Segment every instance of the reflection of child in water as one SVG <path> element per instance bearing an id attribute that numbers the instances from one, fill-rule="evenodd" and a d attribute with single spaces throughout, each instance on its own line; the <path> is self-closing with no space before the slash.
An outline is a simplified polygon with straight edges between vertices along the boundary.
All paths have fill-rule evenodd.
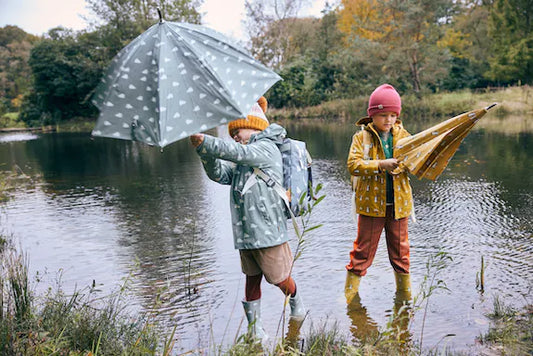
<path id="1" fill-rule="evenodd" d="M 243 194 L 243 188 L 252 174 L 254 167 L 260 168 L 277 181 L 282 181 L 283 174 L 281 153 L 277 145 L 281 144 L 286 132 L 284 128 L 276 124 L 270 125 L 265 115 L 267 100 L 261 97 L 246 118 L 236 120 L 229 123 L 228 127 L 230 135 L 236 142 L 230 142 L 204 134 L 197 134 L 190 137 L 191 143 L 196 147 L 209 178 L 221 184 L 231 185 L 230 202 L 235 248 L 239 250 L 242 270 L 246 277 L 244 307 L 249 324 L 253 326 L 252 333 L 259 338 L 266 338 L 261 321 L 261 282 L 264 276 L 268 282 L 279 287 L 285 295 L 290 296 L 291 320 L 299 320 L 304 318 L 306 312 L 301 299 L 301 294 L 290 274 L 293 262 L 293 258 L 288 242 L 284 203 L 278 194 L 261 179 L 257 179 L 255 184 Z"/>
<path id="2" fill-rule="evenodd" d="M 393 148 L 398 140 L 409 135 L 399 120 L 401 109 L 401 97 L 391 85 L 385 84 L 375 89 L 370 97 L 367 111 L 368 115 L 357 122 L 364 129 L 354 134 L 347 163 L 350 174 L 359 178 L 356 188 L 356 211 L 358 215 L 358 223 L 357 236 L 353 244 L 353 249 L 350 253 L 350 263 L 346 266 L 347 272 L 345 292 L 348 305 L 357 296 L 361 277 L 366 274 L 374 259 L 381 233 L 385 229 L 388 254 L 395 274 L 397 291 L 410 291 L 409 266 L 410 268 L 408 232 L 408 218 L 412 210 L 412 195 L 407 173 L 403 170 L 398 172 L 398 162 L 393 156 Z"/>

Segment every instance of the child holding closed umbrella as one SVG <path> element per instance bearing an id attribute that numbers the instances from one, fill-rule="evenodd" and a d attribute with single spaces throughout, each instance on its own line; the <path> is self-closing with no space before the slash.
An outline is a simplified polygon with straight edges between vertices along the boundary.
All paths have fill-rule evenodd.
<path id="1" fill-rule="evenodd" d="M 261 323 L 261 282 L 264 275 L 268 282 L 279 287 L 284 294 L 290 296 L 291 318 L 304 319 L 305 311 L 301 298 L 301 294 L 290 274 L 293 261 L 293 257 L 289 246 L 284 203 L 278 194 L 260 178 L 243 194 L 243 188 L 253 172 L 254 167 L 260 168 L 277 181 L 282 182 L 283 173 L 281 153 L 277 145 L 281 143 L 286 134 L 286 130 L 276 124 L 270 125 L 265 115 L 267 102 L 263 96 L 253 106 L 247 117 L 230 122 L 228 126 L 230 135 L 235 142 L 226 141 L 212 136 L 201 134 L 192 135 L 190 139 L 201 158 L 205 170 L 209 178 L 221 184 L 231 185 L 230 204 L 235 248 L 239 250 L 242 270 L 246 277 L 244 307 L 249 324 L 253 325 L 252 334 L 264 340 L 266 335 Z"/>
<path id="2" fill-rule="evenodd" d="M 395 276 L 397 293 L 410 293 L 410 250 L 408 236 L 408 218 L 412 212 L 412 194 L 407 171 L 398 168 L 398 162 L 393 156 L 393 148 L 398 140 L 409 135 L 399 119 L 401 111 L 401 99 L 397 91 L 390 85 L 384 84 L 375 89 L 370 97 L 367 112 L 368 116 L 361 119 L 356 123 L 364 128 L 353 136 L 347 164 L 351 176 L 358 177 L 355 189 L 355 203 L 358 219 L 357 236 L 353 244 L 353 249 L 350 253 L 350 263 L 346 266 L 347 272 L 345 295 L 349 305 L 358 293 L 361 276 L 365 276 L 374 259 L 381 233 L 385 230 L 388 254 Z"/>

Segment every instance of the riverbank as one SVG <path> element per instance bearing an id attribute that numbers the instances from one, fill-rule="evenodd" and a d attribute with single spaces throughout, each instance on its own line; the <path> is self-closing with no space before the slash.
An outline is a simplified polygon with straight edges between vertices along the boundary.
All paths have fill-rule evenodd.
<path id="1" fill-rule="evenodd" d="M 59 286 L 55 289 L 50 287 L 45 295 L 36 295 L 33 291 L 32 278 L 28 273 L 28 259 L 14 248 L 12 242 L 0 233 L 0 308 L 0 353 L 29 356 L 55 354 L 79 356 L 94 355 L 170 355 L 179 348 L 174 337 L 177 327 L 163 327 L 154 323 L 152 314 L 157 312 L 157 295 L 154 295 L 154 310 L 137 315 L 128 314 L 126 306 L 128 302 L 129 279 L 113 293 L 103 297 L 94 284 L 68 294 Z M 200 348 L 188 351 L 183 354 L 252 355 L 383 355 L 400 354 L 409 356 L 420 355 L 464 355 L 464 351 L 455 351 L 435 346 L 422 349 L 420 343 L 404 339 L 405 331 L 398 326 L 409 323 L 407 314 L 414 312 L 408 307 L 372 337 L 360 340 L 347 340 L 344 332 L 336 326 L 325 326 L 306 325 L 303 330 L 274 341 L 272 349 L 245 333 L 236 339 L 232 345 L 212 345 L 206 350 L 199 342 Z M 491 319 L 491 325 L 487 333 L 478 337 L 467 354 L 474 355 L 525 355 L 533 352 L 533 305 L 526 305 L 521 311 L 505 305 L 496 298 L 493 311 L 487 316 Z"/>
<path id="2" fill-rule="evenodd" d="M 431 118 L 440 117 L 444 118 L 451 117 L 470 110 L 485 107 L 495 102 L 499 104 L 494 110 L 497 117 L 510 116 L 533 116 L 533 88 L 529 86 L 522 86 L 497 89 L 492 88 L 484 91 L 473 92 L 469 90 L 455 92 L 430 94 L 419 99 L 413 95 L 402 95 L 402 117 L 416 120 L 421 123 Z M 330 121 L 353 122 L 366 115 L 366 108 L 368 104 L 368 96 L 350 99 L 338 100 L 323 103 L 317 106 L 298 108 L 269 109 L 268 114 L 269 119 L 276 121 L 312 119 L 321 119 Z"/>
<path id="3" fill-rule="evenodd" d="M 533 117 L 533 87 L 527 86 L 496 88 L 489 88 L 477 91 L 466 90 L 455 92 L 430 94 L 420 99 L 413 95 L 402 95 L 402 118 L 412 119 L 421 125 L 435 118 L 448 118 L 473 109 L 485 107 L 495 102 L 499 104 L 494 110 L 492 116 L 496 122 L 487 124 L 501 127 L 503 117 L 521 121 L 518 126 L 522 127 L 527 120 L 521 118 Z M 279 109 L 269 108 L 267 115 L 270 120 L 276 122 L 313 120 L 317 121 L 322 120 L 344 122 L 353 122 L 366 115 L 366 111 L 368 96 L 355 98 L 330 101 L 316 106 L 297 108 L 285 108 Z M 95 119 L 78 117 L 48 127 L 58 132 L 90 132 L 94 127 Z M 0 132 L 8 132 L 12 130 L 22 131 L 41 130 L 44 128 L 27 128 L 24 123 L 18 121 L 18 113 L 9 113 L 0 116 Z M 515 122 L 512 127 L 517 127 Z"/>

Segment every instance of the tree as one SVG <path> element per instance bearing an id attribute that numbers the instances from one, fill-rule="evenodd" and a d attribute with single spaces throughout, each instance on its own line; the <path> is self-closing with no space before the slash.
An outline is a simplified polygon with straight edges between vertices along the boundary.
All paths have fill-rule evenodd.
<path id="1" fill-rule="evenodd" d="M 454 16 L 450 27 L 447 28 L 444 36 L 437 43 L 439 47 L 448 49 L 452 57 L 450 62 L 450 66 L 448 76 L 444 77 L 439 85 L 444 89 L 449 90 L 454 90 L 464 88 L 474 88 L 483 87 L 491 84 L 484 74 L 486 73 L 489 68 L 488 60 L 490 53 L 490 46 L 491 40 L 488 36 L 487 24 L 491 4 L 485 4 L 476 0 L 464 1 L 460 12 Z"/>
<path id="2" fill-rule="evenodd" d="M 245 6 L 247 19 L 246 22 L 251 42 L 251 53 L 259 60 L 263 63 L 274 68 L 279 69 L 283 67 L 288 61 L 287 56 L 291 48 L 295 46 L 295 41 L 293 37 L 295 24 L 298 21 L 297 16 L 300 11 L 310 0 L 245 0 Z"/>
<path id="3" fill-rule="evenodd" d="M 174 1 L 170 0 L 87 0 L 89 8 L 97 18 L 97 21 L 92 21 L 92 26 L 97 30 L 101 32 L 101 38 L 105 40 L 105 46 L 111 49 L 114 55 L 124 46 L 159 20 L 157 9 L 158 7 L 161 11 L 165 21 L 200 23 L 201 15 L 197 10 L 204 0 L 178 0 Z"/>
<path id="4" fill-rule="evenodd" d="M 390 24 L 393 19 L 393 15 L 384 3 L 378 0 L 368 0 L 364 1 L 356 0 L 342 0 L 339 14 L 338 27 L 340 31 L 348 36 L 356 36 L 368 40 L 377 41 L 382 39 L 394 30 Z"/>
<path id="5" fill-rule="evenodd" d="M 48 36 L 33 47 L 30 54 L 29 63 L 33 73 L 34 82 L 32 92 L 25 98 L 20 118 L 29 124 L 49 124 L 79 116 L 94 116 L 95 108 L 88 102 L 88 98 L 99 80 L 104 65 L 98 57 L 98 52 L 93 49 L 98 47 L 94 36 L 88 35 L 75 35 L 70 31 L 63 28 L 56 28 L 49 31 Z"/>
<path id="6" fill-rule="evenodd" d="M 491 40 L 491 54 L 489 58 L 490 68 L 486 74 L 488 78 L 506 83 L 518 82 L 519 81 L 530 84 L 533 83 L 533 0 L 495 0 L 492 8 L 490 12 L 488 29 Z"/>
<path id="7" fill-rule="evenodd" d="M 20 100 L 24 94 L 26 94 L 31 86 L 31 71 L 28 62 L 31 46 L 37 41 L 37 37 L 26 33 L 21 29 L 15 26 L 6 26 L 0 29 L 0 113 L 7 111 L 18 111 L 20 104 Z"/>
<path id="8" fill-rule="evenodd" d="M 335 84 L 339 73 L 342 69 L 340 62 L 336 60 L 341 41 L 341 35 L 336 26 L 337 17 L 333 9 L 328 6 L 323 11 L 324 16 L 320 19 L 312 18 L 295 18 L 288 29 L 289 45 L 284 52 L 284 63 L 278 71 L 284 80 L 277 84 L 269 93 L 269 102 L 275 107 L 291 106 L 298 107 L 309 105 L 315 105 L 325 100 L 332 99 L 335 93 Z"/>

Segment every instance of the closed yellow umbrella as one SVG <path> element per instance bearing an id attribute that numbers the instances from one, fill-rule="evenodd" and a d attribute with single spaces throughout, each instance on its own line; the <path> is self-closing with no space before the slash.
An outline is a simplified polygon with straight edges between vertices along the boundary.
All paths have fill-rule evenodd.
<path id="1" fill-rule="evenodd" d="M 394 157 L 400 162 L 400 166 L 397 170 L 405 168 L 420 179 L 424 178 L 435 180 L 444 170 L 464 139 L 476 123 L 492 108 L 496 105 L 496 103 L 484 108 L 467 112 L 447 120 L 412 136 L 401 139 L 397 142 L 394 148 Z"/>

